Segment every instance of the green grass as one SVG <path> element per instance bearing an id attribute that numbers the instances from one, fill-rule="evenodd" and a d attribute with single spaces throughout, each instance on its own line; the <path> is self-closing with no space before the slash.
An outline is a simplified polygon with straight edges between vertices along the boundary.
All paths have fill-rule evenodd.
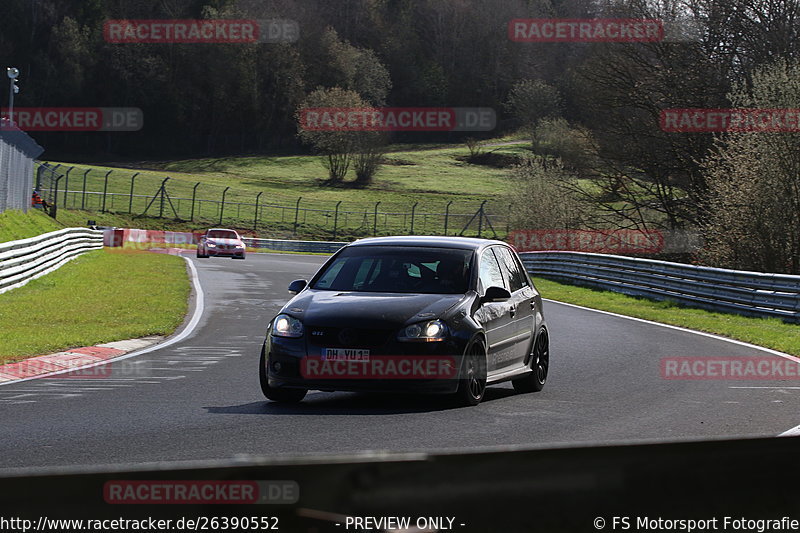
<path id="1" fill-rule="evenodd" d="M 176 256 L 146 252 L 114 251 L 107 249 L 85 254 L 63 266 L 58 270 L 21 287 L 0 295 L 0 362 L 10 362 L 30 356 L 57 352 L 66 349 L 146 336 L 171 334 L 182 322 L 187 311 L 190 286 L 184 261 Z"/>
<path id="2" fill-rule="evenodd" d="M 26 214 L 19 211 L 6 211 L 0 214 L 0 242 L 6 242 L 33 237 L 42 234 L 58 230 L 65 227 L 41 211 L 32 209 Z"/>
<path id="3" fill-rule="evenodd" d="M 715 334 L 800 356 L 800 327 L 775 319 L 752 318 L 683 307 L 671 302 L 656 302 L 615 293 L 570 285 L 535 277 L 534 281 L 543 297 L 563 302 L 616 313 Z"/>

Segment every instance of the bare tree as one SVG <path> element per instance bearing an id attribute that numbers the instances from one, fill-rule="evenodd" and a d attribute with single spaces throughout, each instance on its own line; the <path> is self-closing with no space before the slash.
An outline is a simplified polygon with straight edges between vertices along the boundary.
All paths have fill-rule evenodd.
<path id="1" fill-rule="evenodd" d="M 296 113 L 298 124 L 299 137 L 305 142 L 312 145 L 322 156 L 322 160 L 329 173 L 329 183 L 335 184 L 343 181 L 351 165 L 354 154 L 359 150 L 359 137 L 364 133 L 350 129 L 338 129 L 326 127 L 320 128 L 308 127 L 306 110 L 314 108 L 331 110 L 340 109 L 367 109 L 367 105 L 356 92 L 343 89 L 337 87 L 332 89 L 318 88 L 307 97 L 299 107 Z"/>
<path id="2" fill-rule="evenodd" d="M 719 266 L 773 272 L 800 273 L 800 132 L 738 132 L 717 138 L 714 151 L 703 163 L 709 186 L 709 198 L 703 224 L 706 245 L 699 255 L 700 260 Z M 772 65 L 758 69 L 753 76 L 751 90 L 740 87 L 731 94 L 731 100 L 736 107 L 778 109 L 800 109 L 800 64 L 780 60 Z"/>
<path id="3" fill-rule="evenodd" d="M 357 137 L 356 144 L 356 151 L 353 161 L 353 165 L 356 176 L 354 184 L 358 187 L 366 187 L 372 184 L 373 178 L 379 169 L 385 154 L 386 136 L 379 132 L 363 132 Z"/>
<path id="4" fill-rule="evenodd" d="M 549 160 L 536 157 L 529 157 L 511 170 L 511 177 L 513 184 L 506 196 L 510 209 L 510 226 L 514 229 L 577 229 L 583 227 L 583 219 L 584 205 L 575 193 L 571 184 L 576 178 L 565 169 L 559 159 Z"/>

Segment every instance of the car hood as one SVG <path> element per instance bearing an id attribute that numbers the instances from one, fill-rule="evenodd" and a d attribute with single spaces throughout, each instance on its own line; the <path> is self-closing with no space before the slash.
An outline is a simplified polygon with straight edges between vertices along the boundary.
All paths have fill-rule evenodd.
<path id="1" fill-rule="evenodd" d="M 451 308 L 465 298 L 465 295 L 378 293 L 308 290 L 298 294 L 283 310 L 300 319 L 307 325 L 321 327 L 356 327 L 373 328 L 400 327 L 408 323 L 441 317 Z"/>
<path id="2" fill-rule="evenodd" d="M 205 242 L 213 243 L 219 245 L 233 245 L 242 244 L 242 241 L 237 239 L 215 238 L 207 238 Z"/>

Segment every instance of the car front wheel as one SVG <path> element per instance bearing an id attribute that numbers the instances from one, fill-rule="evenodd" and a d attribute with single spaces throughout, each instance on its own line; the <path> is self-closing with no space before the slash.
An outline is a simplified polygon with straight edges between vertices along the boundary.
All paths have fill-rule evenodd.
<path id="1" fill-rule="evenodd" d="M 456 394 L 456 398 L 459 405 L 466 406 L 474 406 L 479 404 L 482 400 L 485 393 L 487 376 L 486 357 L 486 349 L 482 341 L 478 340 L 472 342 L 465 352 L 464 357 L 462 374 Z"/>
<path id="2" fill-rule="evenodd" d="M 266 363 L 267 365 L 265 347 L 263 345 L 259 365 L 259 375 L 262 392 L 266 398 L 272 401 L 282 403 L 298 403 L 302 401 L 307 394 L 307 390 L 301 389 L 278 389 L 270 386 L 268 380 Z"/>

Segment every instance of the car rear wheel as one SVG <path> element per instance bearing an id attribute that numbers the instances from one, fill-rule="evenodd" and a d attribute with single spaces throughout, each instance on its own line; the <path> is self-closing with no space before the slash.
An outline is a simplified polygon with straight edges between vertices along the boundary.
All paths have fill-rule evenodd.
<path id="1" fill-rule="evenodd" d="M 532 372 L 521 378 L 512 380 L 512 384 L 515 390 L 520 393 L 537 392 L 542 390 L 546 382 L 549 369 L 549 337 L 546 329 L 542 328 L 535 342 L 531 358 L 531 366 Z"/>
<path id="2" fill-rule="evenodd" d="M 265 346 L 262 346 L 262 349 L 259 366 L 259 375 L 262 392 L 267 399 L 281 403 L 298 403 L 302 401 L 307 394 L 307 390 L 301 389 L 278 389 L 270 386 L 268 380 L 266 365 L 267 364 L 266 357 Z"/>
<path id="3" fill-rule="evenodd" d="M 482 341 L 476 340 L 468 347 L 465 353 L 462 377 L 459 381 L 459 386 L 456 394 L 456 398 L 459 404 L 463 406 L 475 406 L 481 402 L 485 394 L 487 370 L 486 369 L 486 350 Z"/>

